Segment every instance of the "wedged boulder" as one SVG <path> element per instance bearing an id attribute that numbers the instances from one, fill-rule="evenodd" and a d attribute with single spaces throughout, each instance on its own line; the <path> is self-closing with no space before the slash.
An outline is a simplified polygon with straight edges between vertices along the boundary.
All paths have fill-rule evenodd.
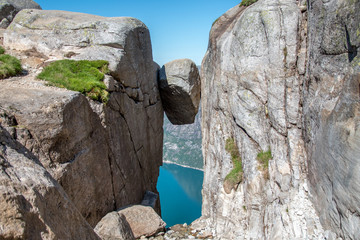
<path id="1" fill-rule="evenodd" d="M 41 9 L 41 7 L 37 3 L 32 0 L 2 0 L 0 3 L 0 28 L 7 28 L 12 21 L 16 14 L 20 11 L 24 9 Z"/>
<path id="2" fill-rule="evenodd" d="M 118 211 L 119 214 L 123 214 L 125 216 L 126 220 L 129 224 L 136 239 L 142 236 L 150 237 L 159 232 L 164 230 L 166 224 L 161 218 L 154 210 L 152 207 L 139 205 L 134 205 Z"/>
<path id="3" fill-rule="evenodd" d="M 100 237 L 103 240 L 130 240 L 135 239 L 129 224 L 123 214 L 119 214 L 118 212 L 114 211 L 115 212 L 108 213 L 96 226 L 94 230 Z"/>
<path id="4" fill-rule="evenodd" d="M 177 125 L 190 124 L 194 122 L 199 107 L 200 99 L 200 78 L 198 69 L 195 63 L 189 59 L 178 59 L 165 64 L 160 71 L 159 82 L 160 94 L 162 101 L 164 110 L 171 123 Z"/>
<path id="5" fill-rule="evenodd" d="M 0 239 L 99 239 L 91 227 L 81 215 L 62 188 L 51 176 L 40 163 L 38 159 L 21 144 L 13 138 L 8 130 L 1 124 L 6 120 L 1 120 L 0 123 Z"/>

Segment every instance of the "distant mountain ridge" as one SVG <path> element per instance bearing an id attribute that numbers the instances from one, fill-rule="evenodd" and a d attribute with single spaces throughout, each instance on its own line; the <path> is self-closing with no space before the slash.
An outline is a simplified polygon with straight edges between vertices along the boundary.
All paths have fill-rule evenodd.
<path id="1" fill-rule="evenodd" d="M 163 154 L 163 158 L 164 162 L 169 162 L 193 168 L 199 169 L 203 169 L 203 165 L 201 132 L 201 109 L 200 107 L 197 115 L 193 124 L 183 125 L 173 125 L 164 115 L 164 135 Z"/>

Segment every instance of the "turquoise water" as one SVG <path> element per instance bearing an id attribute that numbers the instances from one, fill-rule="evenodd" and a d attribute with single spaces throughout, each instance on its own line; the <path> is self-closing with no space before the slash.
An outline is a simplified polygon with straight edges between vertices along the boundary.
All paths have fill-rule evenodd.
<path id="1" fill-rule="evenodd" d="M 173 164 L 164 163 L 164 164 L 160 169 L 160 176 L 159 176 L 157 188 L 160 194 L 160 201 L 161 205 L 162 219 L 167 223 L 167 227 L 170 227 L 176 224 L 190 223 L 201 216 L 201 208 L 202 198 L 201 194 L 203 178 L 203 172 L 198 170 L 183 167 Z"/>

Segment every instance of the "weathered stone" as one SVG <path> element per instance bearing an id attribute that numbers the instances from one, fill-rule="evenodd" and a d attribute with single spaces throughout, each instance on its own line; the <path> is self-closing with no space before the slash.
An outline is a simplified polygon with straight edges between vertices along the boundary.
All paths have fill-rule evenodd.
<path id="1" fill-rule="evenodd" d="M 159 232 L 164 231 L 166 224 L 154 210 L 153 208 L 146 206 L 139 205 L 135 205 L 126 208 L 119 211 L 119 213 L 124 215 L 131 228 L 135 238 L 139 238 L 143 236 L 149 237 L 154 235 Z"/>
<path id="2" fill-rule="evenodd" d="M 14 139 L 10 134 L 12 129 L 7 127 L 2 127 L 2 121 L 0 121 L 0 222 L 0 239 L 99 239 L 91 227 L 81 215 L 62 188 L 51 176 L 45 169 L 34 155 L 22 144 Z M 2 120 L 5 112 L 1 112 Z"/>
<path id="3" fill-rule="evenodd" d="M 284 0 L 260 0 L 249 7 L 234 7 L 217 20 L 211 29 L 209 47 L 202 64 L 201 85 L 203 123 L 202 121 L 204 168 L 202 218 L 209 228 L 213 228 L 216 236 L 222 239 L 292 239 L 321 238 L 323 230 L 307 189 L 307 176 L 305 147 L 301 132 L 302 125 L 301 116 L 301 93 L 304 75 L 305 62 L 298 56 L 298 52 L 306 52 L 306 13 L 301 13 L 296 1 Z M 223 182 L 233 167 L 231 157 L 226 148 L 227 139 L 233 139 L 239 150 L 242 162 L 243 180 L 235 190 L 224 189 Z M 265 170 L 257 159 L 259 153 L 270 150 L 272 158 Z M 308 221 L 312 222 L 312 228 L 308 227 Z"/>
<path id="4" fill-rule="evenodd" d="M 176 125 L 189 124 L 193 123 L 196 115 L 197 114 L 200 101 L 200 80 L 198 68 L 195 63 L 188 59 L 179 59 L 165 64 L 160 71 L 159 83 L 160 93 L 165 113 L 170 121 L 172 123 Z"/>
<path id="5" fill-rule="evenodd" d="M 15 125 L 8 125 L 15 130 L 15 138 L 28 149 L 32 151 L 53 176 L 63 187 L 76 206 L 90 224 L 94 225 L 108 212 L 114 209 L 111 168 L 108 156 L 109 152 L 106 140 L 106 133 L 100 123 L 99 118 L 92 110 L 86 98 L 79 93 L 65 90 L 41 86 L 41 82 L 38 82 L 39 86 L 33 85 L 36 81 L 29 76 L 19 81 L 1 81 L 0 98 L 1 107 L 6 115 L 14 117 Z"/>
<path id="6" fill-rule="evenodd" d="M 344 239 L 360 239 L 360 197 L 358 193 L 360 189 L 360 151 L 359 147 L 360 139 L 360 133 L 359 129 L 360 117 L 359 87 L 360 83 L 360 18 L 359 14 L 360 8 L 360 1 L 329 1 L 311 0 L 309 12 L 309 60 L 307 78 L 304 86 L 304 134 L 306 143 L 309 167 L 309 180 L 314 203 L 318 212 L 322 223 L 326 229 L 334 233 L 327 233 L 333 239 L 340 237 Z"/>
<path id="7" fill-rule="evenodd" d="M 37 3 L 32 0 L 2 0 L 0 3 L 0 28 L 7 28 L 12 21 L 16 14 L 20 11 L 24 9 L 41 9 L 41 8 Z"/>
<path id="8" fill-rule="evenodd" d="M 125 216 L 115 211 L 110 213 L 109 213 L 98 223 L 94 229 L 95 232 L 99 235 L 102 240 L 130 240 L 135 239 L 129 224 L 126 220 Z"/>
<path id="9" fill-rule="evenodd" d="M 153 63 L 150 36 L 147 27 L 137 19 L 124 17 L 112 18 L 60 11 L 23 10 L 19 13 L 4 34 L 4 45 L 10 51 L 33 52 L 48 58 L 47 62 L 66 58 L 77 59 L 100 59 L 109 61 L 110 76 L 106 76 L 106 83 L 110 92 L 110 98 L 106 105 L 89 100 L 77 93 L 51 88 L 35 89 L 25 85 L 35 83 L 34 76 L 30 77 L 25 81 L 22 77 L 15 81 L 5 80 L 2 84 L 0 101 L 2 106 L 13 106 L 7 111 L 13 116 L 17 105 L 20 110 L 15 119 L 29 131 L 31 138 L 27 145 L 62 186 L 81 213 L 93 227 L 106 213 L 131 204 L 138 204 L 142 201 L 144 192 L 148 190 L 157 193 L 156 185 L 162 158 L 163 112 L 157 84 L 157 75 L 158 67 Z M 15 97 L 12 102 L 6 97 L 14 91 L 14 97 L 24 91 L 29 98 Z M 11 87 L 12 84 L 19 84 L 21 88 Z M 159 212 L 159 200 L 155 207 Z M 63 91 L 65 95 L 57 94 L 58 91 Z"/>

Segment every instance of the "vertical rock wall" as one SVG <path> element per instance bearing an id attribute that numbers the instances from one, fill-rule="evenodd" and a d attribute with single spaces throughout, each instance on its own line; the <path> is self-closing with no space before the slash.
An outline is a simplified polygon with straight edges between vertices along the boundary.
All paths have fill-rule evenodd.
<path id="1" fill-rule="evenodd" d="M 202 80 L 203 150 L 205 169 L 203 196 L 203 220 L 210 226 L 214 226 L 216 235 L 229 239 L 313 239 L 322 237 L 323 231 L 311 199 L 307 177 L 307 157 L 302 134 L 302 89 L 306 65 L 306 45 L 307 21 L 304 3 L 288 0 L 260 0 L 247 8 L 237 6 L 230 10 L 217 20 L 211 31 L 208 51 L 202 63 Z M 241 156 L 243 172 L 242 182 L 229 193 L 224 190 L 224 180 L 233 167 L 230 154 L 226 149 L 226 141 L 234 140 Z M 272 156 L 267 167 L 262 167 L 256 155 L 269 150 Z"/>
<path id="2" fill-rule="evenodd" d="M 307 148 L 309 167 L 309 178 L 316 208 L 324 227 L 334 232 L 340 237 L 347 239 L 360 239 L 360 204 L 360 132 L 359 128 L 360 118 L 360 1 L 324 1 L 310 0 L 309 5 L 309 47 L 308 51 L 309 61 L 306 81 L 304 87 L 304 135 Z"/>

